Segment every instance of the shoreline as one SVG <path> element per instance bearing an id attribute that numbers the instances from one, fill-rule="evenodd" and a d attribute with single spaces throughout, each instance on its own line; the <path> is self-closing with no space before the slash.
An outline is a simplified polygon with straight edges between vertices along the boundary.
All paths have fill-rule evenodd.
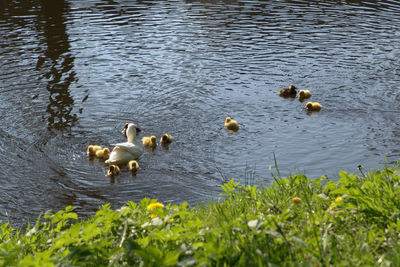
<path id="1" fill-rule="evenodd" d="M 40 266 L 71 265 L 130 266 L 134 265 L 185 266 L 212 265 L 266 265 L 270 264 L 289 265 L 398 265 L 400 261 L 400 223 L 400 164 L 367 172 L 360 168 L 360 175 L 340 171 L 338 181 L 331 181 L 323 176 L 312 180 L 301 174 L 281 177 L 278 172 L 269 186 L 242 185 L 232 179 L 221 187 L 222 201 L 210 201 L 190 207 L 186 202 L 179 205 L 163 204 L 154 199 L 143 198 L 139 203 L 129 202 L 119 209 L 113 210 L 108 203 L 87 219 L 79 219 L 72 206 L 56 212 L 48 211 L 33 224 L 24 229 L 14 229 L 10 223 L 1 223 L 0 264 L 9 266 L 26 265 Z"/>

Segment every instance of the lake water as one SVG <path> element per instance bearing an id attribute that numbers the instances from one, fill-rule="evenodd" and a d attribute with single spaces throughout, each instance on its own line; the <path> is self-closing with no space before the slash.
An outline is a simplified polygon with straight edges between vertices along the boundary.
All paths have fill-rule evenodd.
<path id="1" fill-rule="evenodd" d="M 400 4 L 395 1 L 233 1 L 93 1 L 38 0 L 10 1 L 0 0 L 0 180 L 0 219 L 18 224 L 34 219 L 42 212 L 49 209 L 58 210 L 73 204 L 81 216 L 89 215 L 107 202 L 117 209 L 128 201 L 138 201 L 144 197 L 155 198 L 164 203 L 197 202 L 218 197 L 224 180 L 232 178 L 242 182 L 271 181 L 269 166 L 273 165 L 275 155 L 282 175 L 304 173 L 312 179 L 326 174 L 332 180 L 337 179 L 339 171 L 357 172 L 357 165 L 362 164 L 366 169 L 377 168 L 400 159 Z M 142 126 L 141 136 L 171 133 L 175 140 L 168 149 L 149 150 L 139 159 L 140 171 L 133 177 L 126 168 L 114 179 L 107 178 L 105 163 L 87 159 L 86 149 L 89 144 L 107 145 L 125 140 L 121 132 L 124 122 L 134 122 Z M 276 93 L 282 88 L 292 84 L 312 92 L 312 101 L 319 101 L 323 106 L 323 110 L 308 115 L 299 99 L 282 99 Z M 236 134 L 227 133 L 223 126 L 227 115 L 237 120 L 242 126 Z"/>

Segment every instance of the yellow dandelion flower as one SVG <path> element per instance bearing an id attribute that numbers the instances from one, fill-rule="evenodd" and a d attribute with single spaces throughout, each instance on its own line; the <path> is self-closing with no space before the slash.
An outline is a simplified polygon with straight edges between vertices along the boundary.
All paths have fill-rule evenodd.
<path id="1" fill-rule="evenodd" d="M 342 200 L 344 199 L 340 196 L 336 198 L 334 202 L 337 203 L 341 201 Z"/>
<path id="2" fill-rule="evenodd" d="M 329 210 L 333 210 L 336 205 L 336 203 L 337 203 L 343 200 L 344 199 L 340 196 L 336 198 L 335 199 L 330 205 Z"/>
<path id="3" fill-rule="evenodd" d="M 147 206 L 147 210 L 149 211 L 160 208 L 163 208 L 164 206 L 163 204 L 158 202 L 153 202 L 155 203 L 152 203 Z"/>
<path id="4" fill-rule="evenodd" d="M 152 218 L 152 219 L 158 216 L 155 214 L 150 214 L 150 218 Z"/>
<path id="5" fill-rule="evenodd" d="M 168 223 L 170 223 L 174 221 L 174 218 L 172 218 L 168 220 Z"/>

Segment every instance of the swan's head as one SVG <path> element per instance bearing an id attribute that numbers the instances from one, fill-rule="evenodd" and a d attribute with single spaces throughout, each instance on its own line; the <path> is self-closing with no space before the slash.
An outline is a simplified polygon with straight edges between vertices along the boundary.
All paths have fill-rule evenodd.
<path id="1" fill-rule="evenodd" d="M 231 118 L 229 117 L 227 117 L 225 121 L 225 123 L 230 123 L 231 122 Z"/>
<path id="2" fill-rule="evenodd" d="M 306 105 L 306 109 L 308 110 L 312 110 L 313 106 L 313 103 L 311 102 L 307 102 Z"/>
<path id="3" fill-rule="evenodd" d="M 150 138 L 152 143 L 154 143 L 152 144 L 156 143 L 156 136 L 151 136 L 151 138 Z"/>
<path id="4" fill-rule="evenodd" d="M 137 125 L 133 123 L 125 123 L 125 124 L 123 128 L 122 133 L 124 134 L 125 138 L 129 139 L 129 137 L 135 138 L 137 134 L 137 133 L 141 131 L 141 128 Z"/>
<path id="5" fill-rule="evenodd" d="M 300 90 L 299 93 L 299 97 L 305 97 L 305 91 L 304 90 Z"/>

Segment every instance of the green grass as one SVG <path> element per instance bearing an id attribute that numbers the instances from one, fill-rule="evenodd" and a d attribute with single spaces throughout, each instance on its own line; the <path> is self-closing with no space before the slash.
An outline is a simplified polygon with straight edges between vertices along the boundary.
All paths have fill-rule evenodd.
<path id="1" fill-rule="evenodd" d="M 130 266 L 136 265 L 153 266 L 232 266 L 372 266 L 400 266 L 400 165 L 393 168 L 385 168 L 360 175 L 350 174 L 343 171 L 339 173 L 340 178 L 333 183 L 324 177 L 310 179 L 303 175 L 294 175 L 287 178 L 277 177 L 271 185 L 264 187 L 241 185 L 232 180 L 222 186 L 223 201 L 208 203 L 189 208 L 187 203 L 148 210 L 148 205 L 157 201 L 145 198 L 139 203 L 129 202 L 119 210 L 112 210 L 107 204 L 89 219 L 79 220 L 72 207 L 53 213 L 49 212 L 38 219 L 35 225 L 30 225 L 24 230 L 13 228 L 8 222 L 0 226 L 0 263 L 4 266 Z"/>

